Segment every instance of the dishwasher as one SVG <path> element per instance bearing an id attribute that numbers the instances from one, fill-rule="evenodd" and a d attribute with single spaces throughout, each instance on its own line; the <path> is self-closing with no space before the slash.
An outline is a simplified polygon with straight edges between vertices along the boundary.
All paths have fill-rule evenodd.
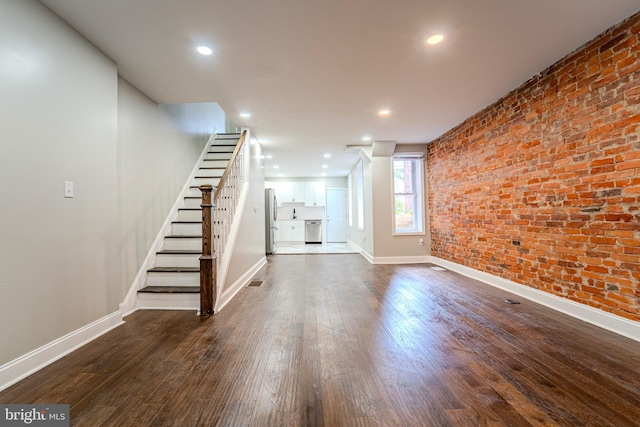
<path id="1" fill-rule="evenodd" d="M 305 220 L 305 243 L 322 243 L 322 220 Z"/>

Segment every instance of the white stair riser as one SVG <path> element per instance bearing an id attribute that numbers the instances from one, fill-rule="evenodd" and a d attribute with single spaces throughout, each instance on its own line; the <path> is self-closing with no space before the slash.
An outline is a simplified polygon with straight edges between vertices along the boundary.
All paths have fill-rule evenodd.
<path id="1" fill-rule="evenodd" d="M 200 267 L 200 254 L 158 254 L 156 258 L 155 267 Z"/>
<path id="2" fill-rule="evenodd" d="M 195 184 L 194 185 L 198 186 L 206 184 L 212 185 L 213 187 L 217 186 L 220 180 L 220 178 L 195 178 L 193 182 Z"/>
<path id="3" fill-rule="evenodd" d="M 179 210 L 177 220 L 180 221 L 201 221 L 202 219 L 202 210 Z"/>
<path id="4" fill-rule="evenodd" d="M 206 169 L 200 168 L 198 171 L 197 176 L 205 176 L 219 178 L 224 174 L 224 170 L 222 169 Z"/>
<path id="5" fill-rule="evenodd" d="M 202 233 L 202 223 L 171 223 L 171 234 L 174 235 L 200 236 Z"/>
<path id="6" fill-rule="evenodd" d="M 164 239 L 163 249 L 170 250 L 198 250 L 202 248 L 202 243 L 201 238 L 188 238 L 172 239 Z"/>
<path id="7" fill-rule="evenodd" d="M 188 192 L 187 192 L 186 196 L 191 197 L 201 197 L 202 195 L 202 191 L 198 188 L 189 188 Z M 215 191 L 215 188 L 212 190 Z"/>
<path id="8" fill-rule="evenodd" d="M 209 152 L 205 155 L 204 159 L 217 160 L 224 160 L 228 161 L 233 153 L 227 152 Z"/>
<path id="9" fill-rule="evenodd" d="M 202 203 L 202 199 L 200 198 L 185 198 L 184 201 L 184 207 L 187 208 L 200 208 Z"/>
<path id="10" fill-rule="evenodd" d="M 218 146 L 214 145 L 210 147 L 209 146 L 208 153 L 231 153 L 235 150 L 235 146 Z"/>
<path id="11" fill-rule="evenodd" d="M 199 272 L 147 272 L 146 286 L 200 286 L 200 276 Z"/>
<path id="12" fill-rule="evenodd" d="M 228 160 L 208 160 L 202 162 L 201 166 L 206 167 L 219 167 L 226 168 L 227 164 L 229 163 Z"/>
<path id="13" fill-rule="evenodd" d="M 200 297 L 199 293 L 177 294 L 143 293 L 138 293 L 137 299 L 138 309 L 178 309 L 199 310 L 199 302 Z"/>

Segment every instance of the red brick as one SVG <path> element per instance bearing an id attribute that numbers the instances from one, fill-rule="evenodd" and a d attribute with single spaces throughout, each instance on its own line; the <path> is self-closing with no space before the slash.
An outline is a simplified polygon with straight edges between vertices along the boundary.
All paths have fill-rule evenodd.
<path id="1" fill-rule="evenodd" d="M 640 14 L 574 53 L 489 106 L 428 145 L 428 179 L 432 254 L 588 305 L 640 321 L 638 282 L 640 278 L 640 117 L 637 110 L 640 103 Z M 511 240 L 520 240 L 522 247 L 512 246 Z M 600 52 L 600 47 L 616 40 Z M 629 42 L 632 31 L 634 43 Z"/>

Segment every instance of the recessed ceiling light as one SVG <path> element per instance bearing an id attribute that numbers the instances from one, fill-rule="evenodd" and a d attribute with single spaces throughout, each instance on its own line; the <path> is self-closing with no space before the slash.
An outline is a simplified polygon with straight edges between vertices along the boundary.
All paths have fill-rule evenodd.
<path id="1" fill-rule="evenodd" d="M 274 165 L 273 168 L 275 169 L 279 169 L 279 165 Z"/>
<path id="2" fill-rule="evenodd" d="M 202 55 L 208 56 L 212 54 L 212 49 L 206 46 L 202 45 L 203 46 L 198 46 L 196 50 L 199 53 Z"/>
<path id="3" fill-rule="evenodd" d="M 327 153 L 322 157 L 326 158 L 330 158 L 331 156 L 331 154 Z"/>
<path id="4" fill-rule="evenodd" d="M 240 113 L 240 117 L 245 118 L 250 118 L 251 116 L 251 114 L 249 113 Z"/>
<path id="5" fill-rule="evenodd" d="M 435 34 L 437 35 L 433 35 L 427 38 L 426 43 L 430 45 L 434 45 L 438 44 L 442 42 L 444 38 L 444 36 L 440 34 Z"/>
<path id="6" fill-rule="evenodd" d="M 328 167 L 328 165 L 324 164 L 322 166 L 323 169 L 327 169 Z"/>
<path id="7" fill-rule="evenodd" d="M 388 109 L 381 109 L 383 110 L 379 110 L 378 114 L 381 116 L 385 116 L 389 115 L 391 111 Z"/>
<path id="8" fill-rule="evenodd" d="M 274 157 L 272 155 L 268 154 L 267 156 L 266 154 L 266 159 L 271 159 Z"/>
<path id="9" fill-rule="evenodd" d="M 363 136 L 362 139 L 362 141 L 371 141 L 371 136 L 366 135 L 368 136 Z"/>

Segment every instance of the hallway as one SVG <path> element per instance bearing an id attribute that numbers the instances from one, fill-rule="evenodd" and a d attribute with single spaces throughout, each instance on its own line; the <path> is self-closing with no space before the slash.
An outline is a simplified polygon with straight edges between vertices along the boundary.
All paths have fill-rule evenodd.
<path id="1" fill-rule="evenodd" d="M 516 426 L 569 425 L 612 426 L 633 425 L 640 417 L 640 344 L 446 270 L 436 270 L 427 265 L 371 265 L 359 255 L 320 255 L 273 256 L 254 279 L 264 281 L 261 287 L 246 287 L 218 314 L 203 323 L 191 312 L 139 311 L 126 318 L 127 323 L 1 393 L 1 403 L 70 403 L 73 426 L 215 426 L 465 426 L 488 425 Z M 519 299 L 522 304 L 506 305 L 503 298 Z"/>

